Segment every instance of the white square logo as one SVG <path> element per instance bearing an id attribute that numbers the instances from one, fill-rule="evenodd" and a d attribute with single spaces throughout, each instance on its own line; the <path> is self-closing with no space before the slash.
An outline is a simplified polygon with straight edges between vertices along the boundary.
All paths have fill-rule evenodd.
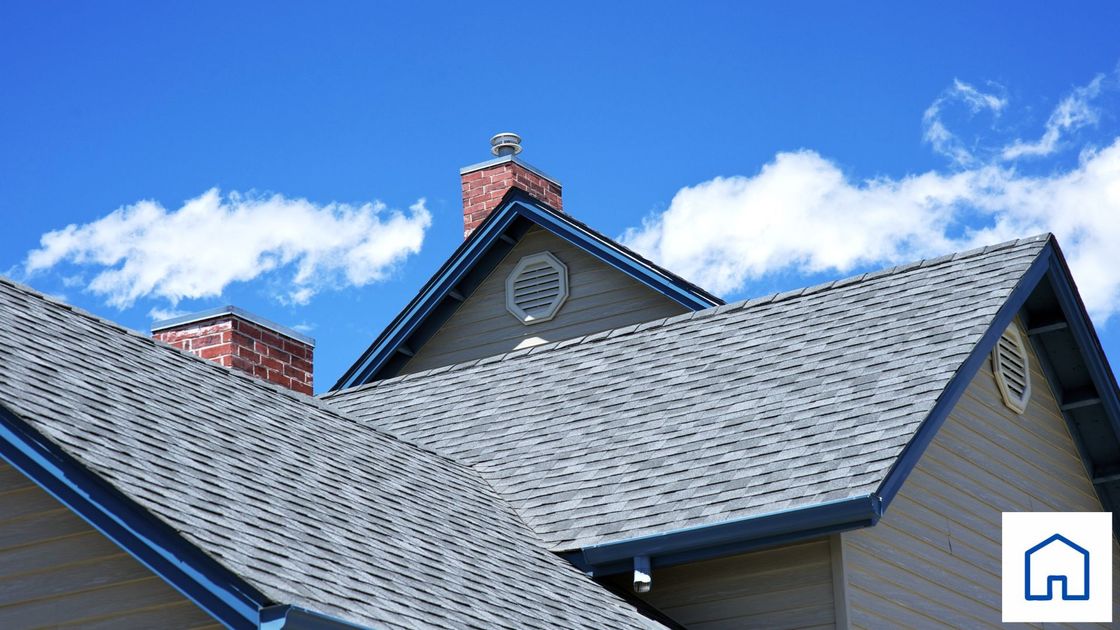
<path id="1" fill-rule="evenodd" d="M 1073 513 L 1050 512 L 1042 513 L 1018 513 L 1004 512 L 1002 516 L 1002 622 L 1112 622 L 1112 514 L 1101 512 Z"/>

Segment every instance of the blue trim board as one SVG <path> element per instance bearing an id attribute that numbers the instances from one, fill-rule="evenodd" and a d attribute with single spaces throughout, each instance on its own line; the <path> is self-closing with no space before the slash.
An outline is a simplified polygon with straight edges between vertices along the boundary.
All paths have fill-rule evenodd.
<path id="1" fill-rule="evenodd" d="M 633 559 L 640 556 L 648 556 L 653 567 L 660 567 L 741 553 L 753 549 L 787 543 L 852 529 L 874 525 L 882 514 L 882 503 L 877 495 L 867 495 L 770 513 L 743 519 L 681 529 L 663 533 L 589 546 L 564 555 L 568 560 L 593 577 L 625 572 L 633 569 Z"/>
<path id="2" fill-rule="evenodd" d="M 257 628 L 259 619 L 258 612 L 268 601 L 265 596 L 185 540 L 171 528 L 102 480 L 4 406 L 0 405 L 0 455 L 13 466 L 216 619 L 230 628 Z"/>
<path id="3" fill-rule="evenodd" d="M 401 347 L 491 250 L 500 244 L 516 221 L 521 220 L 537 225 L 689 309 L 699 310 L 723 304 L 722 300 L 645 260 L 564 214 L 548 209 L 526 193 L 512 187 L 498 207 L 453 254 L 413 299 L 333 386 L 331 392 L 367 383 L 374 379 Z"/>

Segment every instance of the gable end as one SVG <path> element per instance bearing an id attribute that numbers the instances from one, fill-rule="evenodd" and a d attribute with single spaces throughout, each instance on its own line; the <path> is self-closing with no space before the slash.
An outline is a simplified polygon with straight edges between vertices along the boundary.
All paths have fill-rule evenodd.
<path id="1" fill-rule="evenodd" d="M 496 211 L 487 217 L 410 302 L 338 380 L 330 391 L 338 391 L 395 376 L 493 271 L 532 227 L 537 226 L 689 310 L 700 310 L 724 304 L 721 299 L 649 261 L 570 217 L 542 206 L 534 198 L 515 188 L 511 188 Z"/>

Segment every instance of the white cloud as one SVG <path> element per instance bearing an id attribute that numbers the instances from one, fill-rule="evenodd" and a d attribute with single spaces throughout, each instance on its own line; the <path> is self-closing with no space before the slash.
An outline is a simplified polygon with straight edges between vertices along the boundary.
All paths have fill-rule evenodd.
<path id="1" fill-rule="evenodd" d="M 934 151 L 950 159 L 957 165 L 966 166 L 974 164 L 976 160 L 972 150 L 955 134 L 951 132 L 943 121 L 944 110 L 954 104 L 961 104 L 966 108 L 970 117 L 987 110 L 997 117 L 1007 105 L 1007 99 L 996 95 L 982 92 L 969 84 L 954 78 L 953 85 L 942 93 L 926 110 L 923 115 L 923 139 L 930 144 Z"/>
<path id="2" fill-rule="evenodd" d="M 142 298 L 164 298 L 173 306 L 183 299 L 219 296 L 230 283 L 252 280 L 266 273 L 292 270 L 280 300 L 304 304 L 319 291 L 330 286 L 360 286 L 384 279 L 401 260 L 419 251 L 432 218 L 422 198 L 405 212 L 389 211 L 379 202 L 356 206 L 337 203 L 319 205 L 304 199 L 290 199 L 281 195 L 261 196 L 221 193 L 215 188 L 171 211 L 154 201 L 142 201 L 119 209 L 91 223 L 70 226 L 43 235 L 40 248 L 28 253 L 24 267 L 29 274 L 66 263 L 100 268 L 87 285 L 89 290 L 106 298 L 109 304 L 124 309 Z"/>
<path id="3" fill-rule="evenodd" d="M 153 307 L 148 311 L 148 315 L 151 320 L 155 322 L 171 319 L 187 314 L 187 311 L 184 311 L 176 309 L 168 309 L 157 307 Z"/>
<path id="4" fill-rule="evenodd" d="M 1075 88 L 1072 93 L 1062 100 L 1048 118 L 1043 135 L 1037 141 L 1031 142 L 1016 140 L 1002 150 L 1002 159 L 1011 160 L 1027 157 L 1037 157 L 1050 155 L 1057 150 L 1063 133 L 1074 131 L 1083 127 L 1097 124 L 1100 114 L 1099 110 L 1091 105 L 1091 101 L 1099 96 L 1105 76 L 1100 73 L 1089 84 Z"/>
<path id="5" fill-rule="evenodd" d="M 1066 171 L 1031 177 L 1004 166 L 982 165 L 948 174 L 933 172 L 897 178 L 852 181 L 833 163 L 812 151 L 780 153 L 756 175 L 719 178 L 679 190 L 666 211 L 647 219 L 641 228 L 628 230 L 621 240 L 660 263 L 719 293 L 732 294 L 742 291 L 748 282 L 773 273 L 849 272 L 861 266 L 891 264 L 1048 231 L 1057 233 L 1089 311 L 1101 323 L 1120 309 L 1120 268 L 1115 251 L 1120 238 L 1120 141 L 1119 137 L 1103 150 L 1083 152 L 1078 164 Z"/>

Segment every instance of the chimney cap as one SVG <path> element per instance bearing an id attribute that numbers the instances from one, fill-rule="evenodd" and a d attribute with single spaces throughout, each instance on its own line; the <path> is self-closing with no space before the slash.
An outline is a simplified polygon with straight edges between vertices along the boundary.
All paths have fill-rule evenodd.
<path id="1" fill-rule="evenodd" d="M 156 321 L 151 324 L 151 332 L 156 333 L 169 329 L 229 315 L 238 317 L 305 344 L 312 347 L 316 345 L 315 339 L 292 329 L 232 305 L 220 307 Z"/>
<path id="2" fill-rule="evenodd" d="M 521 142 L 521 138 L 518 134 L 511 132 L 501 132 L 493 136 L 490 141 L 491 145 L 491 152 L 496 156 L 517 155 L 522 151 Z"/>

